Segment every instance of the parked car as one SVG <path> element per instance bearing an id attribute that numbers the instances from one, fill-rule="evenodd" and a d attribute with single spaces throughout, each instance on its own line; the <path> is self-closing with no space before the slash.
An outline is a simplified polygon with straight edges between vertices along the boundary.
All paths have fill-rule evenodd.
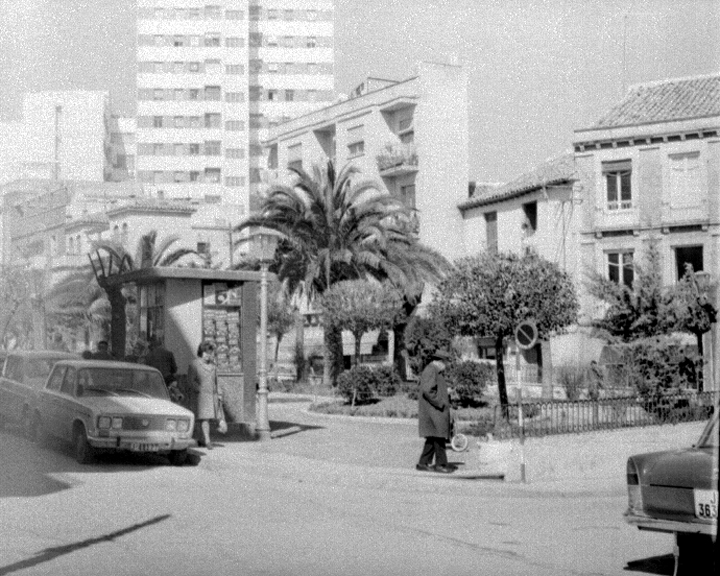
<path id="1" fill-rule="evenodd" d="M 629 505 L 625 515 L 626 522 L 643 530 L 673 533 L 676 539 L 675 550 L 676 574 L 716 574 L 718 551 L 717 529 L 718 515 L 718 452 L 720 443 L 718 418 L 720 411 L 716 406 L 697 443 L 687 449 L 640 454 L 631 456 L 627 462 L 627 484 Z"/>
<path id="2" fill-rule="evenodd" d="M 69 360 L 56 363 L 40 395 L 34 423 L 39 438 L 44 441 L 51 437 L 70 442 L 77 462 L 84 464 L 91 463 L 98 453 L 126 451 L 141 453 L 156 453 L 167 455 L 172 464 L 181 465 L 186 461 L 189 447 L 196 444 L 192 437 L 194 425 L 194 414 L 185 408 L 171 402 L 167 387 L 161 374 L 157 369 L 133 363 L 91 360 Z"/>
<path id="3" fill-rule="evenodd" d="M 32 439 L 33 429 L 31 425 L 32 415 L 36 409 L 39 392 L 43 387 L 52 368 L 57 361 L 62 360 L 80 358 L 76 354 L 54 351 L 12 351 L 7 354 L 0 378 L 0 423 L 5 420 L 21 424 L 26 435 Z"/>

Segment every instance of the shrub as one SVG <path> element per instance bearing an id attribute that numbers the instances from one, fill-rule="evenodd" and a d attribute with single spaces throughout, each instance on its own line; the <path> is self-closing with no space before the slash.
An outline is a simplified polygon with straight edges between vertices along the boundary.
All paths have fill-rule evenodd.
<path id="1" fill-rule="evenodd" d="M 371 368 L 363 365 L 359 365 L 352 368 L 341 373 L 337 380 L 337 389 L 339 394 L 346 399 L 346 402 L 354 406 L 372 399 L 374 395 L 376 378 Z"/>
<path id="2" fill-rule="evenodd" d="M 496 377 L 496 371 L 494 366 L 473 361 L 472 360 L 456 362 L 448 367 L 446 377 L 449 385 L 452 386 L 457 396 L 457 400 L 460 406 L 477 406 L 481 405 L 483 392 L 487 385 L 494 382 Z"/>
<path id="3" fill-rule="evenodd" d="M 585 384 L 587 369 L 576 365 L 561 365 L 556 368 L 557 380 L 564 389 L 566 394 L 567 400 L 574 401 L 579 399 Z"/>
<path id="4" fill-rule="evenodd" d="M 401 386 L 401 381 L 398 373 L 394 366 L 386 365 L 380 365 L 372 369 L 376 380 L 374 387 L 376 394 L 381 397 L 390 397 L 395 395 L 399 390 Z"/>

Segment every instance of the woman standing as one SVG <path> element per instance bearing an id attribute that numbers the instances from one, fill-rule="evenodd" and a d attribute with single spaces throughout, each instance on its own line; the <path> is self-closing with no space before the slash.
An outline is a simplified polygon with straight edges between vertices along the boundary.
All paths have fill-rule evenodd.
<path id="1" fill-rule="evenodd" d="M 217 387 L 216 367 L 214 361 L 214 355 L 215 349 L 212 343 L 205 341 L 199 345 L 197 352 L 198 358 L 191 362 L 188 369 L 188 382 L 190 389 L 194 391 L 197 397 L 196 408 L 196 419 L 200 425 L 203 437 L 199 444 L 210 450 L 213 446 L 210 439 L 210 420 L 216 418 L 216 409 L 218 392 Z"/>

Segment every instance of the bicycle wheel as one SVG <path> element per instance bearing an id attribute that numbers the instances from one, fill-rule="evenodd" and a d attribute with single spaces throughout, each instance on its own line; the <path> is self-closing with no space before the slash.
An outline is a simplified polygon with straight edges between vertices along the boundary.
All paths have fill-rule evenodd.
<path id="1" fill-rule="evenodd" d="M 469 442 L 467 437 L 463 434 L 459 433 L 453 436 L 451 440 L 451 447 L 453 451 L 458 452 L 462 452 L 467 450 Z"/>

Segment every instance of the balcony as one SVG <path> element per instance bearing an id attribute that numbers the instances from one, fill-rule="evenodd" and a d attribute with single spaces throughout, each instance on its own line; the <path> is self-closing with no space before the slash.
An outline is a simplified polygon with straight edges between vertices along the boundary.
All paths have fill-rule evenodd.
<path id="1" fill-rule="evenodd" d="M 412 144 L 393 143 L 386 145 L 382 152 L 376 156 L 378 171 L 382 177 L 393 177 L 418 172 L 418 159 L 416 147 Z"/>

